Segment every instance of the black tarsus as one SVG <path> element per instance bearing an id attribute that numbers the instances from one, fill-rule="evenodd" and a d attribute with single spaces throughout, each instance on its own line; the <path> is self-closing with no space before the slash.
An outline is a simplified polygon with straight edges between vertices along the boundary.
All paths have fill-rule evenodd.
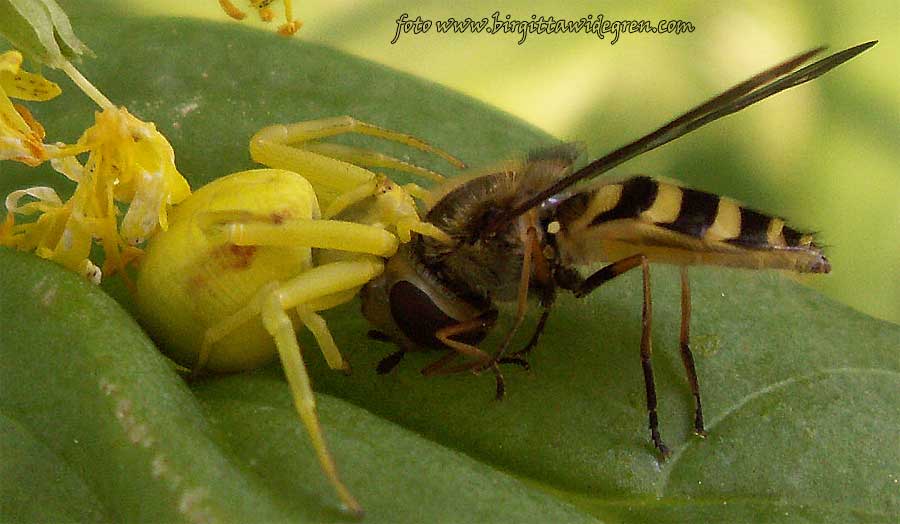
<path id="1" fill-rule="evenodd" d="M 527 360 L 521 357 L 511 356 L 509 357 L 503 357 L 497 360 L 497 364 L 502 365 L 508 364 L 515 365 L 520 367 L 526 371 L 530 371 L 531 367 Z"/>
<path id="2" fill-rule="evenodd" d="M 523 357 L 529 354 L 536 346 L 543 332 L 551 310 L 549 307 L 545 307 L 540 317 L 533 334 L 528 343 L 520 350 L 514 353 L 512 357 Z"/>
<path id="3" fill-rule="evenodd" d="M 646 407 L 648 415 L 648 425 L 651 435 L 651 439 L 662 460 L 666 459 L 672 452 L 663 441 L 660 434 L 657 410 L 657 397 L 651 359 L 652 355 L 652 341 L 651 337 L 652 321 L 652 300 L 650 284 L 649 262 L 645 255 L 637 254 L 619 260 L 598 270 L 587 278 L 573 291 L 576 297 L 583 297 L 609 281 L 637 267 L 642 267 L 643 300 L 642 305 L 642 327 L 640 349 L 640 360 L 644 378 L 646 398 Z"/>
<path id="4" fill-rule="evenodd" d="M 376 369 L 377 374 L 382 375 L 390 373 L 403 359 L 406 353 L 406 350 L 402 349 L 392 353 L 378 362 Z"/>
<path id="5" fill-rule="evenodd" d="M 373 340 L 385 342 L 393 342 L 390 336 L 380 331 L 376 330 L 370 330 L 365 334 L 368 338 Z"/>

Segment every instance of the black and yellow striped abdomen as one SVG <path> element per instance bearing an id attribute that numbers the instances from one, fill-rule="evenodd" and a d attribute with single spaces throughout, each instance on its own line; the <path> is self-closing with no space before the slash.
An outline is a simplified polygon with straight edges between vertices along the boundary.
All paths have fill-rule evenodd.
<path id="1" fill-rule="evenodd" d="M 559 226 L 556 239 L 561 258 L 566 264 L 588 264 L 604 261 L 613 261 L 637 254 L 645 254 L 651 261 L 683 265 L 718 265 L 738 267 L 785 269 L 800 272 L 826 273 L 831 267 L 810 234 L 799 232 L 785 225 L 784 221 L 744 207 L 733 200 L 640 176 L 619 183 L 602 185 L 574 194 L 559 204 L 554 217 Z M 551 234 L 557 227 L 551 224 Z"/>

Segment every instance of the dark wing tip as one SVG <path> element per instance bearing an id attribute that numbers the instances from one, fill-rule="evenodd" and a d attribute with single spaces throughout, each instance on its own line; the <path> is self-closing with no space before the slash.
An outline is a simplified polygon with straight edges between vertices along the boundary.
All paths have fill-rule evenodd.
<path id="1" fill-rule="evenodd" d="M 800 69 L 795 69 L 823 50 L 823 46 L 802 53 L 756 75 L 683 114 L 660 128 L 588 164 L 565 178 L 558 181 L 513 209 L 501 213 L 485 229 L 486 234 L 496 233 L 499 227 L 538 204 L 543 200 L 584 179 L 595 177 L 636 156 L 661 146 L 706 124 L 733 113 L 777 93 L 814 79 L 855 57 L 879 42 L 874 40 L 838 52 Z"/>

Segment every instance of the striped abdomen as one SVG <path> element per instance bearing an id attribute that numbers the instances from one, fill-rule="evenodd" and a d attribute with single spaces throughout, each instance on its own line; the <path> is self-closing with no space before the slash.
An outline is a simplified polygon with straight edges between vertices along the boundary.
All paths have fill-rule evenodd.
<path id="1" fill-rule="evenodd" d="M 575 194 L 559 204 L 555 217 L 560 226 L 556 238 L 562 261 L 568 264 L 587 264 L 603 261 L 612 261 L 641 253 L 652 261 L 684 265 L 718 265 L 739 267 L 784 269 L 801 272 L 828 273 L 830 266 L 811 234 L 799 232 L 785 225 L 783 220 L 745 208 L 733 200 L 640 176 L 619 183 L 600 186 Z"/>

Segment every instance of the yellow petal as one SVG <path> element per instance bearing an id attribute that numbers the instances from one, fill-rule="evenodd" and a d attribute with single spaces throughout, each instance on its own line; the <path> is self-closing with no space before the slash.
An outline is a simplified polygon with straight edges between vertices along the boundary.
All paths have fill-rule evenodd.
<path id="1" fill-rule="evenodd" d="M 23 55 L 17 51 L 11 50 L 0 54 L 0 72 L 4 72 L 17 73 L 23 60 Z"/>
<path id="2" fill-rule="evenodd" d="M 61 93 L 61 88 L 55 83 L 46 79 L 40 75 L 22 71 L 15 73 L 8 71 L 0 71 L 0 88 L 5 92 L 8 97 L 32 101 L 46 101 L 54 98 Z"/>
<path id="3" fill-rule="evenodd" d="M 116 201 L 130 204 L 124 218 L 120 231 L 125 243 L 133 245 L 141 242 L 160 228 L 166 228 L 168 207 L 181 201 L 190 194 L 190 187 L 174 165 L 174 152 L 170 144 L 152 123 L 144 122 L 131 115 L 123 108 L 110 108 L 97 115 L 96 124 L 84 134 L 79 142 L 88 146 L 92 151 L 85 168 L 96 176 L 98 186 L 113 188 Z"/>
<path id="4" fill-rule="evenodd" d="M 62 202 L 55 190 L 49 187 L 41 186 L 31 188 L 13 191 L 6 197 L 5 204 L 8 214 L 15 214 L 28 215 L 40 212 L 45 212 L 54 208 L 62 207 Z M 27 196 L 36 200 L 20 205 L 18 201 Z"/>
<path id="5" fill-rule="evenodd" d="M 33 134 L 32 130 L 22 116 L 16 109 L 14 105 L 4 92 L 0 90 L 0 137 L 13 137 L 18 138 L 24 141 Z"/>
<path id="6" fill-rule="evenodd" d="M 13 105 L 9 96 L 31 100 L 46 100 L 59 94 L 59 87 L 41 77 L 19 70 L 23 56 L 15 50 L 0 54 L 0 160 L 15 160 L 31 165 L 38 165 L 46 159 L 46 152 L 43 145 L 44 129 L 31 115 L 25 107 Z"/>

